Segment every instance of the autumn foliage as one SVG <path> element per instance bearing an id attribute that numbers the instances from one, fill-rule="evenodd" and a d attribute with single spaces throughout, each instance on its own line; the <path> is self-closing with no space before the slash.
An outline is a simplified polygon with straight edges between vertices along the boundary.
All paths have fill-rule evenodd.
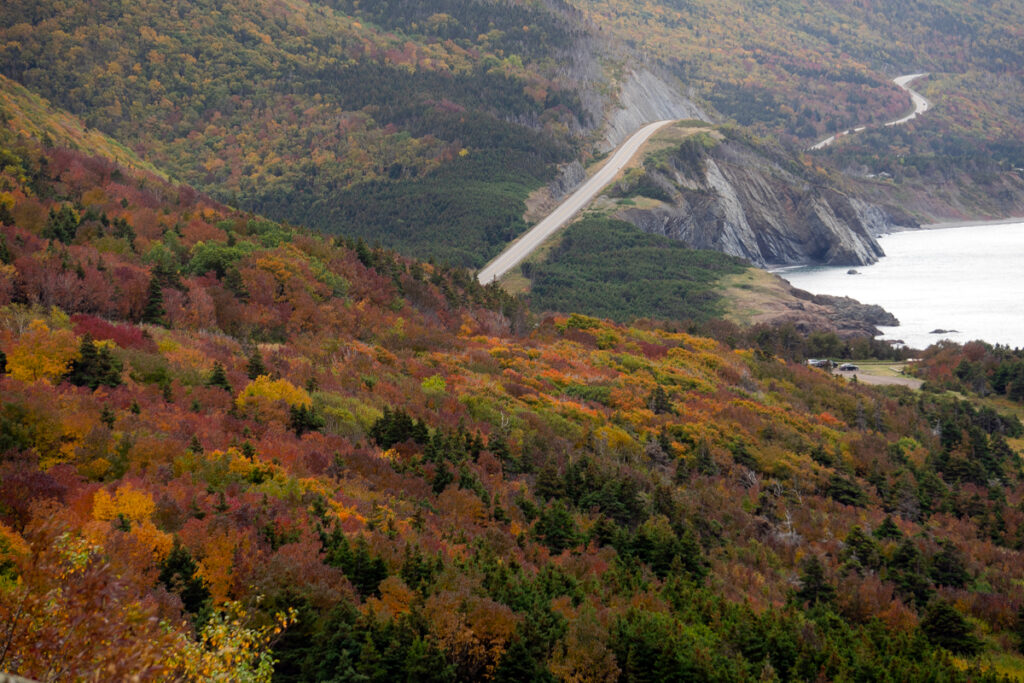
<path id="1" fill-rule="evenodd" d="M 516 301 L 460 271 L 412 261 L 355 241 L 328 239 L 240 213 L 151 175 L 67 149 L 47 149 L 4 124 L 0 140 L 7 161 L 0 176 L 12 201 L 1 223 L 0 349 L 7 358 L 0 380 L 0 669 L 39 679 L 190 680 L 483 680 L 878 679 L 982 680 L 996 675 L 985 655 L 1013 663 L 1024 578 L 1020 421 L 951 397 L 849 385 L 772 355 L 649 323 L 624 325 L 576 314 L 532 320 Z M 111 383 L 73 382 L 69 369 L 100 349 L 110 354 Z M 49 226 L 64 204 L 74 207 L 77 226 Z M 163 324 L 142 321 L 160 303 Z"/>

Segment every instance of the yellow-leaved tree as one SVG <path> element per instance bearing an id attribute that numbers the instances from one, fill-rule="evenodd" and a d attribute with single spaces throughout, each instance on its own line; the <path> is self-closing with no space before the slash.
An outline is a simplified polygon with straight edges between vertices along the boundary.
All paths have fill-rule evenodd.
<path id="1" fill-rule="evenodd" d="M 91 528 L 96 535 L 110 532 L 111 527 L 115 526 L 128 533 L 158 561 L 163 560 L 169 553 L 173 545 L 173 536 L 157 528 L 151 518 L 156 506 L 150 495 L 126 483 L 119 488 L 112 497 L 104 488 L 96 492 L 93 502 L 93 518 L 99 522 L 107 522 L 107 525 L 93 525 Z"/>
<path id="2" fill-rule="evenodd" d="M 285 379 L 272 379 L 267 375 L 261 375 L 249 383 L 239 394 L 235 402 L 238 407 L 258 419 L 288 419 L 288 409 L 297 407 L 310 408 L 312 404 L 312 399 L 308 392 Z"/>
<path id="3" fill-rule="evenodd" d="M 184 642 L 181 653 L 175 663 L 178 671 L 186 680 L 219 681 L 244 681 L 248 683 L 268 683 L 272 680 L 274 662 L 270 646 L 274 638 L 297 619 L 296 611 L 291 608 L 286 612 L 275 612 L 273 623 L 261 626 L 246 625 L 253 620 L 239 602 L 227 602 L 221 610 L 216 610 L 200 632 L 198 642 L 190 640 Z"/>
<path id="4" fill-rule="evenodd" d="M 32 382 L 43 380 L 56 384 L 67 370 L 71 362 L 79 356 L 79 341 L 70 330 L 51 330 L 44 321 L 37 319 L 31 322 L 27 331 L 23 333 L 7 355 L 10 376 L 23 381 Z"/>

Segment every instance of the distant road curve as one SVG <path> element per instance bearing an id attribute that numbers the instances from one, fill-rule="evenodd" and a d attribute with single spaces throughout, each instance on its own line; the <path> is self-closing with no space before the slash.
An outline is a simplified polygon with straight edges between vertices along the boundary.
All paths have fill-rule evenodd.
<path id="1" fill-rule="evenodd" d="M 931 107 L 930 102 L 919 93 L 908 87 L 909 83 L 921 77 L 928 75 L 927 73 L 918 73 L 896 77 L 892 82 L 910 94 L 914 109 L 911 113 L 901 118 L 884 123 L 884 126 L 889 127 L 906 123 L 927 111 Z M 824 139 L 809 148 L 810 151 L 822 149 L 834 143 L 837 138 L 854 133 L 862 132 L 868 126 L 861 126 L 856 128 L 846 130 Z"/>
<path id="2" fill-rule="evenodd" d="M 587 180 L 561 203 L 555 210 L 516 240 L 479 272 L 478 281 L 483 285 L 499 279 L 517 265 L 591 202 L 601 191 L 629 162 L 647 140 L 656 132 L 674 121 L 664 120 L 644 126 L 623 142 L 598 172 Z"/>

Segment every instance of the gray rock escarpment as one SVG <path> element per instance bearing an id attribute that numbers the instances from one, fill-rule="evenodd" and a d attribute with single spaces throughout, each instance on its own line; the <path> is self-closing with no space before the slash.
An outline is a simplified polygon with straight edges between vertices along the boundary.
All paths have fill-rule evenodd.
<path id="1" fill-rule="evenodd" d="M 873 236 L 892 229 L 891 222 L 882 210 L 827 186 L 818 185 L 785 168 L 783 164 L 740 142 L 724 141 L 695 153 L 692 145 L 686 152 L 645 168 L 649 186 L 656 186 L 671 200 L 649 208 L 626 208 L 617 215 L 648 232 L 666 235 L 696 248 L 716 250 L 749 260 L 754 265 L 815 263 L 850 266 L 871 264 L 885 254 Z"/>
<path id="2" fill-rule="evenodd" d="M 647 69 L 632 72 L 622 85 L 619 94 L 618 106 L 610 112 L 607 118 L 604 150 L 612 149 L 645 124 L 668 119 L 696 119 L 708 121 L 707 115 L 695 104 L 664 80 Z"/>
<path id="3" fill-rule="evenodd" d="M 577 159 L 561 167 L 555 178 L 548 183 L 548 190 L 553 199 L 559 199 L 573 190 L 586 180 L 586 172 L 581 163 Z"/>

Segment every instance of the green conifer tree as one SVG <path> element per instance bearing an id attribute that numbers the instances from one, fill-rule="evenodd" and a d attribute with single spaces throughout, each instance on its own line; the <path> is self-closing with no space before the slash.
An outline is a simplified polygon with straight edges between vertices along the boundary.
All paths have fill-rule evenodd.
<path id="1" fill-rule="evenodd" d="M 147 294 L 147 298 L 141 319 L 143 323 L 166 326 L 165 316 L 166 312 L 163 305 L 163 299 L 162 288 L 158 278 L 154 276 L 151 278 Z"/>
<path id="2" fill-rule="evenodd" d="M 207 386 L 221 388 L 229 392 L 233 391 L 231 385 L 227 378 L 224 366 L 219 361 L 214 363 L 214 365 L 210 375 L 206 382 Z"/>
<path id="3" fill-rule="evenodd" d="M 802 603 L 810 606 L 829 605 L 834 601 L 836 594 L 836 589 L 826 578 L 823 565 L 817 556 L 811 556 L 804 562 L 802 574 L 800 580 L 801 587 L 794 595 Z"/>
<path id="4" fill-rule="evenodd" d="M 100 386 L 118 386 L 121 382 L 121 367 L 120 363 L 106 346 L 98 346 L 90 335 L 86 334 L 82 338 L 79 349 L 79 358 L 73 361 L 64 378 L 76 386 L 82 386 L 94 389 Z"/>
<path id="5" fill-rule="evenodd" d="M 930 602 L 920 623 L 920 627 L 926 638 L 933 644 L 958 654 L 973 655 L 980 651 L 982 644 L 973 633 L 973 627 L 950 603 L 943 599 L 939 598 Z"/>
<path id="6" fill-rule="evenodd" d="M 246 369 L 249 379 L 253 380 L 260 376 L 267 374 L 267 369 L 264 364 L 262 357 L 258 348 L 254 348 L 254 349 L 248 360 Z"/>

